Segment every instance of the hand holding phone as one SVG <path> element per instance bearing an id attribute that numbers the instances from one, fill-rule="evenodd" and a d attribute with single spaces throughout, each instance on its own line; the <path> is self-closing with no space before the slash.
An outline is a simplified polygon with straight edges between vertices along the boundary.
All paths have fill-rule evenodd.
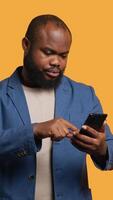
<path id="1" fill-rule="evenodd" d="M 98 131 L 100 130 L 103 124 L 107 117 L 107 114 L 102 114 L 90 113 L 88 117 L 84 123 L 84 125 L 87 125 L 94 129 Z M 91 137 L 91 133 L 83 128 L 81 128 L 80 131 L 81 134 L 84 134 Z"/>

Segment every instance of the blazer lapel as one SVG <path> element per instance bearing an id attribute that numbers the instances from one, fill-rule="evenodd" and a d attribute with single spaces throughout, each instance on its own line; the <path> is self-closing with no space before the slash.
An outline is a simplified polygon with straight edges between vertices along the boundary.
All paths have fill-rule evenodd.
<path id="1" fill-rule="evenodd" d="M 55 117 L 62 117 L 66 119 L 69 119 L 69 109 L 71 101 L 71 90 L 68 84 L 70 84 L 67 81 L 65 76 L 64 76 L 61 83 L 57 89 L 56 88 L 55 104 Z"/>
<path id="2" fill-rule="evenodd" d="M 11 99 L 14 105 L 15 106 L 18 113 L 20 117 L 24 124 L 26 124 L 30 123 L 30 117 L 28 109 L 27 104 L 24 93 L 22 87 L 18 74 L 18 68 L 10 78 L 9 77 L 8 88 L 7 93 Z"/>

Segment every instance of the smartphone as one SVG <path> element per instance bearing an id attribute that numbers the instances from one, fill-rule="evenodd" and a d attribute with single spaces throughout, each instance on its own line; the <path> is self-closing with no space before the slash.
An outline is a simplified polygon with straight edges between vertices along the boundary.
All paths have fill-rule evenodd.
<path id="1" fill-rule="evenodd" d="M 84 125 L 87 125 L 98 131 L 100 130 L 103 124 L 107 117 L 107 114 L 102 114 L 90 113 L 88 117 L 84 123 Z M 88 131 L 82 128 L 80 130 L 81 135 L 82 134 L 84 134 L 91 137 L 91 133 Z"/>

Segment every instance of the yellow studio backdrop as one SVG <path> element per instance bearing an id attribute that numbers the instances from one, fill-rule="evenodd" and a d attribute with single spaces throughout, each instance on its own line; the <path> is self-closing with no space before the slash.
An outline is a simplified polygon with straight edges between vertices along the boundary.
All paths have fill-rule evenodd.
<path id="1" fill-rule="evenodd" d="M 15 0 L 5 1 L 0 0 L 0 80 L 10 75 L 14 70 L 17 66 L 22 64 L 23 52 L 21 46 L 21 40 L 31 19 L 36 16 L 42 14 L 48 13 L 57 15 L 63 19 L 67 23 L 71 30 L 73 35 L 73 42 L 70 53 L 67 67 L 66 74 L 76 81 L 83 82 L 87 84 L 91 85 L 95 88 L 97 96 L 100 98 L 105 113 L 108 113 L 108 120 L 107 120 L 110 125 L 112 132 L 113 130 L 113 88 L 113 60 L 112 56 L 113 52 L 113 1 L 107 0 L 65 0 Z M 90 187 L 92 188 L 93 200 L 113 200 L 113 171 L 103 172 L 95 168 L 92 162 L 88 156 L 87 163 L 88 161 L 89 179 Z"/>

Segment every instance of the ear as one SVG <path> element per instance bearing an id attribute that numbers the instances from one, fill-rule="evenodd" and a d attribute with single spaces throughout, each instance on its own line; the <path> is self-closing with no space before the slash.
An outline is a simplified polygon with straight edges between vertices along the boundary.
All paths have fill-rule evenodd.
<path id="1" fill-rule="evenodd" d="M 24 37 L 22 40 L 22 45 L 24 52 L 25 55 L 27 55 L 29 51 L 31 43 L 30 42 L 27 37 Z"/>

